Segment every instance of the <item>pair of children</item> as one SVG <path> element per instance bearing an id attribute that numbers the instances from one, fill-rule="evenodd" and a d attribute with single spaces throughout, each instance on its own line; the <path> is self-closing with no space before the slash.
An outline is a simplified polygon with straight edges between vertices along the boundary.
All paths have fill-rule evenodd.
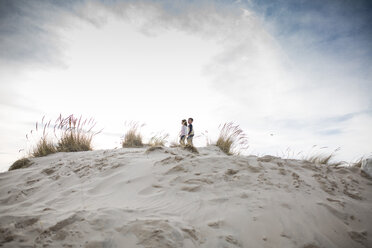
<path id="1" fill-rule="evenodd" d="M 190 118 L 189 117 L 188 122 L 186 122 L 186 119 L 182 120 L 181 125 L 182 123 L 182 126 L 180 134 L 180 142 L 181 146 L 185 146 L 186 145 L 185 142 L 186 136 L 187 138 L 187 145 L 192 146 L 193 146 L 193 141 L 194 131 L 192 123 L 193 123 L 193 118 Z M 187 126 L 187 123 L 190 125 Z"/>

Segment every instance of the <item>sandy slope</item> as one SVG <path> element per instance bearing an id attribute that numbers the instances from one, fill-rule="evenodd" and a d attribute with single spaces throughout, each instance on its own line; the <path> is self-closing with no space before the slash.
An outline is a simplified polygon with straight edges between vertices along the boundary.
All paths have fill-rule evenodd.
<path id="1" fill-rule="evenodd" d="M 33 159 L 34 164 L 28 168 L 0 174 L 0 246 L 9 247 L 160 247 L 299 247 L 305 248 L 328 247 L 372 247 L 372 180 L 362 175 L 359 169 L 335 168 L 310 164 L 304 161 L 288 160 L 267 156 L 259 158 L 254 156 L 225 156 L 217 147 L 199 148 L 199 155 L 177 148 L 166 148 L 149 152 L 144 149 L 125 149 L 72 153 L 61 153 L 42 158 Z"/>

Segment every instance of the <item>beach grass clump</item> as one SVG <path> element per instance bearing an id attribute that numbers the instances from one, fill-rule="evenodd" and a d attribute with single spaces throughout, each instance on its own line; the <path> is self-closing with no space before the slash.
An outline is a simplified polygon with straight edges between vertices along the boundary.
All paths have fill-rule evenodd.
<path id="1" fill-rule="evenodd" d="M 164 134 L 160 133 L 158 134 L 157 134 L 151 137 L 149 141 L 149 145 L 153 147 L 160 147 L 165 146 L 166 143 L 169 136 L 169 134 L 167 133 Z"/>
<path id="2" fill-rule="evenodd" d="M 91 137 L 83 136 L 80 135 L 74 132 L 70 132 L 68 133 L 64 133 L 58 143 L 57 148 L 59 152 L 71 152 L 86 151 L 90 151 L 92 150 L 91 141 L 92 141 Z"/>
<path id="3" fill-rule="evenodd" d="M 12 164 L 8 170 L 9 171 L 18 169 L 30 167 L 28 166 L 32 165 L 32 163 L 30 159 L 25 157 L 23 158 L 22 158 L 16 161 Z"/>
<path id="4" fill-rule="evenodd" d="M 230 155 L 235 154 L 239 154 L 240 150 L 247 149 L 248 147 L 248 139 L 246 135 L 239 125 L 235 125 L 232 121 L 228 123 L 223 124 L 225 125 L 220 126 L 220 133 L 217 141 L 216 144 L 225 154 Z"/>
<path id="5" fill-rule="evenodd" d="M 45 115 L 40 123 L 36 121 L 36 127 L 26 135 L 27 140 L 31 142 L 32 146 L 30 148 L 29 156 L 36 157 L 41 157 L 58 152 L 68 152 L 87 151 L 92 150 L 92 140 L 95 135 L 101 132 L 94 132 L 93 129 L 96 124 L 93 118 L 87 119 L 83 119 L 82 116 L 78 117 L 71 115 L 65 118 L 60 114 L 53 125 L 50 121 L 44 123 Z M 49 135 L 53 130 L 54 136 Z"/>
<path id="6" fill-rule="evenodd" d="M 338 166 L 343 164 L 346 162 L 331 162 L 331 160 L 335 157 L 336 153 L 340 150 L 340 147 L 336 149 L 331 153 L 324 153 L 312 155 L 305 158 L 303 159 L 305 160 L 312 163 L 321 165 L 325 165 Z"/>
<path id="7" fill-rule="evenodd" d="M 136 122 L 132 122 L 129 124 L 129 128 L 127 132 L 125 133 L 124 138 L 122 142 L 122 147 L 125 148 L 134 148 L 143 147 L 143 139 L 141 134 L 139 130 L 143 125 L 141 126 Z"/>
<path id="8" fill-rule="evenodd" d="M 41 157 L 49 155 L 57 152 L 57 148 L 55 147 L 54 143 L 45 136 L 43 136 L 39 141 L 34 148 L 32 152 L 32 156 L 35 157 Z"/>
<path id="9" fill-rule="evenodd" d="M 31 130 L 30 134 L 26 134 L 27 141 L 32 134 L 36 134 L 39 139 L 36 143 L 36 145 L 31 149 L 33 150 L 29 152 L 32 157 L 41 157 L 58 152 L 54 144 L 52 139 L 49 136 L 48 130 L 50 129 L 51 121 L 44 123 L 44 116 L 41 123 L 36 122 L 35 129 L 36 130 Z"/>
<path id="10" fill-rule="evenodd" d="M 361 168 L 362 167 L 362 163 L 364 159 L 364 157 L 362 157 L 360 158 L 355 161 L 350 163 L 352 167 Z"/>
<path id="11" fill-rule="evenodd" d="M 306 160 L 312 163 L 319 164 L 324 164 L 324 165 L 328 164 L 334 155 L 332 154 L 324 155 L 326 154 L 321 154 L 317 155 L 314 155 L 310 157 L 307 159 Z"/>
<path id="12" fill-rule="evenodd" d="M 56 148 L 58 152 L 71 152 L 88 151 L 92 150 L 92 140 L 94 136 L 102 131 L 94 132 L 93 129 L 95 127 L 96 123 L 93 118 L 89 119 L 82 119 L 82 116 L 78 117 L 71 115 L 64 119 L 61 115 L 57 120 L 57 124 L 55 127 L 55 133 L 58 132 L 60 133 Z"/>

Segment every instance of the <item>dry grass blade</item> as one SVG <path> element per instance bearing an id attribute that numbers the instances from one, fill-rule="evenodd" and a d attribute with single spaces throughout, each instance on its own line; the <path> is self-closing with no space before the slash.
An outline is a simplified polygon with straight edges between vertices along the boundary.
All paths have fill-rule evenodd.
<path id="1" fill-rule="evenodd" d="M 334 157 L 334 154 L 332 154 L 326 155 L 322 154 L 320 155 L 314 155 L 310 157 L 307 159 L 306 160 L 312 163 L 321 164 L 328 164 L 332 157 Z"/>
<path id="2" fill-rule="evenodd" d="M 221 127 L 220 125 L 220 133 L 217 141 L 216 144 L 223 152 L 229 155 L 236 154 L 238 154 L 240 150 L 247 149 L 248 147 L 248 139 L 244 132 L 240 127 L 239 125 L 236 125 L 232 122 L 228 122 L 230 123 L 226 123 Z"/>
<path id="3" fill-rule="evenodd" d="M 362 164 L 364 157 L 363 157 L 359 158 L 359 159 L 352 163 L 351 162 L 351 166 L 359 168 L 363 167 L 362 166 Z"/>
<path id="4" fill-rule="evenodd" d="M 154 136 L 150 138 L 149 143 L 150 146 L 165 146 L 165 142 L 166 143 L 169 136 L 169 134 L 165 133 L 167 134 L 160 134 L 162 133 L 155 135 Z"/>
<path id="5" fill-rule="evenodd" d="M 209 138 L 209 134 L 207 130 L 206 130 L 200 134 L 202 135 L 200 136 L 204 136 L 206 140 L 206 146 L 210 146 L 212 142 L 211 141 L 210 136 Z"/>
<path id="6" fill-rule="evenodd" d="M 340 149 L 340 147 L 337 147 L 332 153 L 328 154 L 325 154 L 327 153 L 313 155 L 303 159 L 312 163 L 324 165 L 328 165 L 337 166 L 344 164 L 346 162 L 335 162 L 331 163 L 331 161 L 335 156 L 335 155 Z M 329 147 L 323 147 L 319 149 L 327 148 Z"/>

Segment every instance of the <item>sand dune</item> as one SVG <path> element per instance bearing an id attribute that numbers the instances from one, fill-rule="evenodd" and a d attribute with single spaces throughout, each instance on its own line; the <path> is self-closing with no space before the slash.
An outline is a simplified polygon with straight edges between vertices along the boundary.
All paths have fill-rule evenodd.
<path id="1" fill-rule="evenodd" d="M 212 247 L 292 247 L 308 248 L 325 247 L 329 248 L 372 247 L 372 180 L 357 168 L 339 168 L 317 165 L 304 161 L 283 159 L 270 156 L 261 157 L 251 156 L 226 156 L 216 147 L 199 148 L 199 155 L 179 148 L 165 148 L 147 152 L 146 148 L 107 150 L 71 153 L 60 153 L 40 158 L 33 158 L 31 167 L 0 174 L 0 246 L 5 247 Z"/>

